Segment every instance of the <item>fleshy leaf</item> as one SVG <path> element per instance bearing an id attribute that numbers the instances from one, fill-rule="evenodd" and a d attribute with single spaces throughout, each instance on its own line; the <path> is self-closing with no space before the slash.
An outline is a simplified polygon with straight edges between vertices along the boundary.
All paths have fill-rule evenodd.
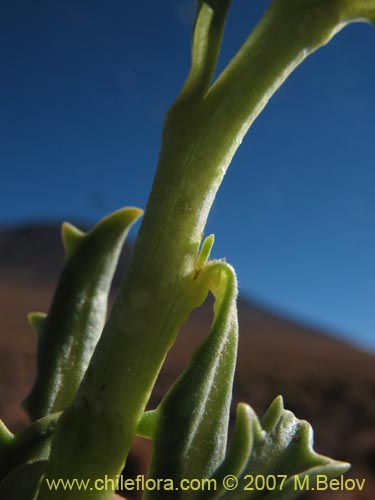
<path id="1" fill-rule="evenodd" d="M 10 445 L 14 437 L 13 433 L 8 429 L 4 422 L 0 419 L 0 447 L 6 446 Z"/>
<path id="2" fill-rule="evenodd" d="M 306 489 L 315 488 L 317 475 L 322 475 L 329 480 L 343 474 L 349 469 L 350 465 L 318 454 L 313 449 L 313 435 L 311 426 L 308 422 L 297 419 L 292 412 L 284 409 L 282 397 L 278 396 L 273 402 L 260 422 L 251 408 L 247 405 L 247 424 L 251 429 L 253 442 L 249 449 L 246 465 L 240 473 L 234 474 L 238 477 L 239 485 L 234 491 L 224 493 L 220 498 L 252 500 L 258 499 L 271 500 L 291 500 L 299 496 Z M 250 488 L 250 476 L 254 477 L 258 475 L 264 477 L 275 477 L 277 482 L 270 481 L 268 486 L 266 481 L 264 486 L 243 491 L 247 484 Z M 233 459 L 233 452 L 228 454 L 220 469 L 231 470 Z"/>
<path id="3" fill-rule="evenodd" d="M 241 402 L 237 408 L 236 421 L 231 443 L 225 459 L 216 471 L 212 477 L 216 482 L 216 488 L 211 491 L 202 491 L 197 495 L 197 499 L 206 500 L 218 498 L 224 490 L 224 478 L 229 475 L 238 476 L 246 465 L 253 446 L 254 439 L 252 418 L 253 412 L 249 406 Z"/>
<path id="4" fill-rule="evenodd" d="M 45 322 L 47 315 L 47 314 L 40 312 L 32 312 L 27 315 L 27 317 L 29 324 L 36 335 L 39 336 L 41 335 L 43 326 Z"/>
<path id="5" fill-rule="evenodd" d="M 89 233 L 83 234 L 72 226 L 65 224 L 63 228 L 63 238 L 67 256 L 66 262 L 57 287 L 49 313 L 43 322 L 42 333 L 38 340 L 37 377 L 31 392 L 23 404 L 33 421 L 62 410 L 72 402 L 103 328 L 106 316 L 109 289 L 124 239 L 130 227 L 141 214 L 140 209 L 126 208 L 114 213 L 100 221 Z M 30 322 L 38 331 L 41 323 L 34 315 Z"/>
<path id="6" fill-rule="evenodd" d="M 83 241 L 85 237 L 85 233 L 77 228 L 70 223 L 66 222 L 62 225 L 62 239 L 67 259 L 68 258 L 78 251 L 78 248 Z"/>
<path id="7" fill-rule="evenodd" d="M 144 413 L 142 416 L 137 429 L 137 435 L 148 439 L 152 439 L 155 433 L 156 425 L 157 427 L 158 411 L 156 410 L 152 410 Z"/>
<path id="8" fill-rule="evenodd" d="M 213 77 L 222 40 L 226 16 L 231 0 L 197 0 L 196 5 L 196 14 L 193 32 L 191 69 L 179 96 L 177 99 L 176 104 L 183 102 L 191 98 L 195 99 L 203 97 L 209 86 Z"/>
<path id="9" fill-rule="evenodd" d="M 166 477 L 175 479 L 205 477 L 209 477 L 225 456 L 233 377 L 237 350 L 237 318 L 236 303 L 237 289 L 235 273 L 230 266 L 221 262 L 212 262 L 203 270 L 201 286 L 211 289 L 215 297 L 214 317 L 210 334 L 194 354 L 189 366 L 166 395 L 157 409 L 158 415 L 154 438 L 154 448 L 150 471 L 150 478 Z M 181 491 L 170 492 L 171 498 L 185 498 L 188 493 Z M 163 491 L 159 492 L 146 493 L 145 498 L 163 498 Z"/>
<path id="10" fill-rule="evenodd" d="M 206 237 L 202 244 L 201 248 L 197 262 L 197 266 L 196 266 L 198 271 L 206 264 L 209 258 L 215 239 L 215 238 L 214 234 L 210 234 L 210 235 Z"/>
<path id="11" fill-rule="evenodd" d="M 0 480 L 4 476 L 6 464 L 8 460 L 9 450 L 11 446 L 14 439 L 14 436 L 10 430 L 6 426 L 0 418 Z"/>
<path id="12" fill-rule="evenodd" d="M 0 484 L 0 498 L 10 500 L 32 500 L 41 477 L 45 470 L 47 461 L 37 461 L 39 462 L 28 463 L 14 469 L 8 474 Z"/>
<path id="13" fill-rule="evenodd" d="M 52 414 L 34 422 L 24 430 L 16 435 L 12 441 L 8 454 L 8 465 L 11 469 L 17 467 L 25 463 L 29 463 L 48 459 L 50 451 L 52 437 L 56 428 L 58 420 L 61 416 L 61 412 Z"/>

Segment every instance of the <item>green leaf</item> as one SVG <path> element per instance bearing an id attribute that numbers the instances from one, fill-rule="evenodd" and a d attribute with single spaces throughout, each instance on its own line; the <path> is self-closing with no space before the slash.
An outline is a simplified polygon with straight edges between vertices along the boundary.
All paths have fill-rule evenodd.
<path id="1" fill-rule="evenodd" d="M 9 450 L 14 440 L 14 436 L 10 430 L 6 426 L 0 418 L 0 481 L 4 475 L 7 465 L 9 453 Z"/>
<path id="2" fill-rule="evenodd" d="M 274 0 L 256 27 L 251 33 L 243 45 L 214 83 L 206 94 L 204 105 L 211 128 L 216 137 L 211 140 L 221 149 L 226 152 L 229 161 L 251 125 L 273 95 L 291 73 L 312 53 L 329 42 L 333 37 L 347 25 L 353 22 L 375 22 L 375 0 Z"/>
<path id="3" fill-rule="evenodd" d="M 10 500 L 33 500 L 39 481 L 45 470 L 47 462 L 45 461 L 40 461 L 26 464 L 16 468 L 9 473 L 0 484 L 0 498 Z"/>
<path id="4" fill-rule="evenodd" d="M 299 496 L 302 492 L 300 485 L 313 489 L 316 485 L 316 478 L 318 474 L 330 479 L 345 473 L 351 465 L 317 454 L 313 449 L 313 435 L 311 426 L 308 422 L 297 419 L 292 412 L 284 409 L 282 397 L 278 396 L 273 402 L 260 422 L 251 408 L 247 406 L 246 421 L 241 424 L 247 434 L 250 427 L 253 439 L 247 440 L 248 454 L 246 464 L 240 473 L 233 473 L 238 477 L 239 485 L 234 491 L 227 492 L 219 498 L 253 500 L 257 499 L 268 500 L 291 500 Z M 276 478 L 276 487 L 272 480 L 269 484 L 269 489 L 266 485 L 257 488 L 252 484 L 252 490 L 243 491 L 247 484 L 250 488 L 250 477 L 262 476 L 266 481 L 268 477 Z M 231 450 L 219 469 L 230 470 L 236 458 L 236 452 Z M 242 457 L 243 449 L 238 452 Z M 303 483 L 305 477 L 309 478 Z"/>
<path id="5" fill-rule="evenodd" d="M 192 40 L 192 59 L 190 72 L 176 102 L 177 107 L 182 102 L 202 98 L 205 93 L 208 89 L 213 77 L 222 40 L 226 16 L 231 0 L 197 0 L 196 5 L 196 14 Z"/>
<path id="6" fill-rule="evenodd" d="M 214 317 L 210 334 L 195 353 L 188 367 L 162 401 L 157 410 L 158 417 L 154 434 L 154 447 L 149 476 L 155 478 L 167 477 L 175 480 L 188 478 L 209 477 L 224 458 L 226 446 L 233 377 L 237 350 L 237 317 L 236 304 L 237 288 L 234 270 L 228 265 L 221 262 L 213 262 L 208 264 L 201 277 L 200 286 L 212 290 L 215 296 Z M 170 498 L 190 498 L 191 492 L 173 491 Z M 164 498 L 162 491 L 147 493 L 145 498 Z"/>
<path id="7" fill-rule="evenodd" d="M 38 346 L 37 377 L 31 392 L 23 404 L 33 421 L 62 410 L 72 402 L 103 328 L 107 312 L 108 293 L 123 241 L 131 226 L 141 214 L 140 210 L 133 208 L 125 208 L 114 213 L 100 221 L 87 235 L 68 224 L 63 225 L 63 239 L 67 257 L 48 316 L 44 318 L 34 314 L 28 317 L 33 329 L 39 333 Z"/>
<path id="8" fill-rule="evenodd" d="M 137 430 L 137 435 L 149 439 L 153 439 L 155 432 L 157 424 L 158 414 L 158 410 L 153 410 L 149 411 L 146 411 L 142 416 L 139 422 Z"/>
<path id="9" fill-rule="evenodd" d="M 3 447 L 7 447 L 12 443 L 14 436 L 12 432 L 8 429 L 4 422 L 0 419 L 0 449 Z"/>
<path id="10" fill-rule="evenodd" d="M 47 317 L 48 316 L 44 313 L 40 312 L 32 312 L 27 315 L 28 322 L 32 329 L 34 333 L 38 336 L 40 336 L 42 332 L 43 326 Z"/>
<path id="11" fill-rule="evenodd" d="M 209 258 L 214 242 L 215 236 L 214 238 L 214 234 L 210 234 L 210 235 L 206 237 L 202 244 L 200 252 L 197 260 L 196 269 L 197 272 L 200 272 L 201 270 L 207 262 Z"/>
<path id="12" fill-rule="evenodd" d="M 253 421 L 252 423 L 253 412 L 249 406 L 241 402 L 237 408 L 236 421 L 231 443 L 225 459 L 212 476 L 216 483 L 216 488 L 211 491 L 206 491 L 202 490 L 197 496 L 197 500 L 199 499 L 206 500 L 218 498 L 224 490 L 224 478 L 229 475 L 238 476 L 246 466 L 249 455 L 253 446 L 254 437 L 253 430 Z"/>
<path id="13" fill-rule="evenodd" d="M 61 412 L 52 414 L 34 422 L 24 430 L 16 435 L 12 441 L 11 445 L 8 452 L 8 467 L 13 468 L 17 467 L 25 463 L 29 463 L 48 459 L 50 452 L 52 438 L 56 429 L 57 423 L 61 415 Z"/>
<path id="14" fill-rule="evenodd" d="M 85 238 L 85 233 L 77 228 L 73 225 L 67 222 L 62 225 L 62 239 L 67 259 L 77 252 L 79 247 Z"/>

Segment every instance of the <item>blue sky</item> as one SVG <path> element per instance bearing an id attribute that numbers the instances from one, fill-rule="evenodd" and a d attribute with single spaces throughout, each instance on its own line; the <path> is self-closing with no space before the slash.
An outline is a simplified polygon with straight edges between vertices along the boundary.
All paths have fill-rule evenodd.
<path id="1" fill-rule="evenodd" d="M 149 0 L 134 2 L 123 0 L 67 0 L 63 2 L 14 0 L 3 5 L 0 26 L 0 166 L 2 174 L 0 189 L 0 224 L 4 226 L 44 221 L 81 220 L 94 221 L 124 205 L 145 206 L 157 160 L 163 116 L 182 84 L 189 66 L 191 25 L 194 8 L 193 0 L 153 2 Z M 236 268 L 242 293 L 295 317 L 330 330 L 359 345 L 374 346 L 375 253 L 374 84 L 375 30 L 368 25 L 358 24 L 347 28 L 327 47 L 315 54 L 299 68 L 273 98 L 244 141 L 228 172 L 211 213 L 207 230 L 216 234 L 214 256 L 227 258 Z M 221 69 L 239 47 L 269 2 L 234 0 L 228 20 L 220 62 Z"/>

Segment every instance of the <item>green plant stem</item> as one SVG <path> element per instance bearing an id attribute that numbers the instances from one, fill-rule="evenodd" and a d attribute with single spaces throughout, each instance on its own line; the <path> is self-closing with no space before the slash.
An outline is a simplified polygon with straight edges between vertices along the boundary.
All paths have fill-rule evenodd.
<path id="1" fill-rule="evenodd" d="M 309 54 L 328 41 L 343 25 L 354 17 L 374 15 L 374 0 L 357 2 L 317 0 L 290 1 L 280 0 L 275 2 L 233 61 L 203 98 L 179 99 L 167 115 L 157 173 L 128 271 L 116 302 L 73 406 L 63 414 L 56 432 L 46 478 L 70 477 L 87 478 L 115 477 L 122 469 L 138 424 L 163 361 L 179 329 L 193 308 L 199 305 L 204 298 L 204 291 L 196 288 L 194 279 L 199 246 L 209 211 L 226 170 L 247 129 L 272 95 L 296 66 Z M 57 499 L 80 498 L 90 500 L 111 500 L 111 491 L 70 492 L 61 490 L 52 495 Z M 51 494 L 43 481 L 38 500 L 50 500 Z"/>

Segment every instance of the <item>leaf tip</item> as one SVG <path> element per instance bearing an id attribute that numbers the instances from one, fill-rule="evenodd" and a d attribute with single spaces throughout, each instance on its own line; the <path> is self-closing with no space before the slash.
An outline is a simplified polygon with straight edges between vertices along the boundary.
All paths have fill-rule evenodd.
<path id="1" fill-rule="evenodd" d="M 211 251 L 214 244 L 215 239 L 215 235 L 213 234 L 209 234 L 204 240 L 201 246 L 201 250 L 200 250 L 197 262 L 197 268 L 199 269 L 203 267 L 207 262 L 210 256 Z"/>
<path id="2" fill-rule="evenodd" d="M 32 312 L 27 315 L 27 319 L 30 326 L 35 334 L 39 336 L 41 334 L 44 322 L 45 322 L 47 316 L 45 313 L 39 312 Z"/>
<path id="3" fill-rule="evenodd" d="M 0 444 L 4 446 L 5 446 L 11 443 L 14 437 L 13 433 L 10 431 L 3 421 L 3 420 L 0 419 Z"/>
<path id="4" fill-rule="evenodd" d="M 65 251 L 67 258 L 71 257 L 76 251 L 85 236 L 85 233 L 77 228 L 72 224 L 65 221 L 62 225 L 62 239 Z"/>

